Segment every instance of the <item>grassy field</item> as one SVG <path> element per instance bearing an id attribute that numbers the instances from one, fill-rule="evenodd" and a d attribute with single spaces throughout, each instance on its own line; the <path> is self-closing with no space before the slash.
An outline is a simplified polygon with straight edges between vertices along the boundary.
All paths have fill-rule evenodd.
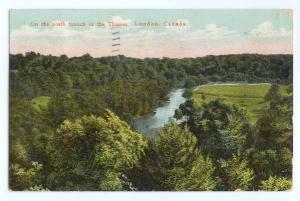
<path id="1" fill-rule="evenodd" d="M 205 85 L 201 86 L 193 90 L 192 95 L 194 98 L 196 104 L 199 105 L 204 101 L 207 102 L 213 100 L 217 98 L 222 98 L 225 102 L 238 105 L 238 106 L 243 108 L 247 110 L 251 122 L 255 122 L 262 113 L 262 112 L 268 108 L 268 102 L 264 101 L 264 97 L 270 88 L 272 84 L 264 83 L 258 84 L 227 84 Z M 287 86 L 280 85 L 280 93 L 285 93 Z"/>
<path id="2" fill-rule="evenodd" d="M 47 105 L 50 99 L 50 97 L 48 96 L 39 96 L 31 100 L 32 103 L 34 108 L 39 111 L 43 108 L 47 108 Z"/>

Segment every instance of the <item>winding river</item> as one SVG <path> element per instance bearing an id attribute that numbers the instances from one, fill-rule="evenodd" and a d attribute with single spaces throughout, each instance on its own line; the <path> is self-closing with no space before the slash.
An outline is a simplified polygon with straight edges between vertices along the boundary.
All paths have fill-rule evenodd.
<path id="1" fill-rule="evenodd" d="M 162 127 L 171 121 L 175 113 L 175 110 L 179 108 L 180 104 L 184 103 L 186 99 L 182 96 L 185 90 L 184 88 L 178 88 L 180 89 L 175 89 L 173 90 L 168 94 L 169 100 L 164 106 L 159 107 L 156 109 L 154 114 L 143 118 L 133 120 L 133 121 L 132 125 L 134 129 L 141 133 L 143 133 L 152 138 L 154 138 Z M 212 83 L 208 83 L 205 85 L 200 85 L 194 88 L 197 89 L 200 87 L 211 85 L 235 85 L 244 84 L 248 85 L 267 84 L 269 85 L 269 83 L 258 83 L 236 82 L 224 82 L 226 83 L 218 82 L 210 82 Z"/>
<path id="2" fill-rule="evenodd" d="M 150 137 L 155 137 L 157 134 L 158 130 L 171 121 L 175 113 L 175 110 L 179 108 L 180 104 L 184 103 L 186 99 L 183 96 L 185 89 L 181 88 L 173 90 L 168 94 L 169 100 L 166 104 L 156 109 L 154 114 L 153 115 L 138 119 L 135 119 L 132 124 L 135 130 L 139 132 L 143 133 Z"/>

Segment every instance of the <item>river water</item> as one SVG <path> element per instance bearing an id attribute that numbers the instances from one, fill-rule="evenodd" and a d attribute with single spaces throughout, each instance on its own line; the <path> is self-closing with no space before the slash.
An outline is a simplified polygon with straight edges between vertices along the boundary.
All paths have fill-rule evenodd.
<path id="1" fill-rule="evenodd" d="M 138 119 L 135 119 L 132 124 L 134 129 L 139 132 L 145 134 L 150 137 L 155 137 L 160 129 L 165 125 L 171 121 L 175 113 L 175 110 L 179 108 L 180 104 L 184 103 L 186 99 L 183 96 L 185 89 L 179 88 L 181 89 L 177 89 L 173 90 L 168 94 L 169 100 L 166 104 L 156 109 L 154 114 L 153 115 Z"/>
<path id="2" fill-rule="evenodd" d="M 175 110 L 179 108 L 180 104 L 184 103 L 186 99 L 183 96 L 185 89 L 181 88 L 173 90 L 168 94 L 169 99 L 169 103 L 168 101 L 164 106 L 159 107 L 156 109 L 154 114 L 143 118 L 137 119 L 132 121 L 133 128 L 137 131 L 141 133 L 143 133 L 152 138 L 156 136 L 157 135 L 159 130 L 165 125 L 171 121 L 175 113 Z M 196 89 L 200 87 L 206 86 L 209 85 L 237 85 L 242 84 L 253 85 L 257 85 L 258 83 L 234 82 L 220 83 L 213 82 L 205 85 L 200 85 L 194 88 Z M 260 84 L 269 84 L 267 83 L 259 83 Z"/>

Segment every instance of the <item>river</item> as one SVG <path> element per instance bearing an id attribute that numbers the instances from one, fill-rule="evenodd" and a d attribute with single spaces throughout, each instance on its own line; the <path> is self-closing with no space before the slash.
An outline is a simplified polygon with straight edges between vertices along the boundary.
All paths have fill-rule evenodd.
<path id="1" fill-rule="evenodd" d="M 156 109 L 154 114 L 143 118 L 133 120 L 132 124 L 134 129 L 139 132 L 143 133 L 152 138 L 156 136 L 158 132 L 158 130 L 171 121 L 175 113 L 175 110 L 179 108 L 180 104 L 184 103 L 186 99 L 183 96 L 185 89 L 181 88 L 180 89 L 176 89 L 171 91 L 168 95 L 169 101 L 164 105 Z"/>
<path id="2" fill-rule="evenodd" d="M 186 99 L 182 96 L 185 90 L 184 88 L 178 88 L 180 89 L 175 89 L 173 90 L 168 94 L 169 100 L 164 106 L 159 107 L 156 109 L 154 114 L 149 116 L 133 120 L 132 125 L 135 130 L 141 133 L 143 133 L 152 138 L 154 138 L 162 127 L 171 121 L 175 113 L 175 110 L 179 108 L 180 104 L 184 103 Z M 200 87 L 211 85 L 236 85 L 243 84 L 252 85 L 256 85 L 259 83 L 254 83 L 240 82 L 224 82 L 226 83 L 218 82 L 210 82 L 212 83 L 208 83 L 205 85 L 200 85 L 194 88 L 194 89 L 198 89 Z M 260 83 L 258 84 L 270 84 L 268 83 Z"/>

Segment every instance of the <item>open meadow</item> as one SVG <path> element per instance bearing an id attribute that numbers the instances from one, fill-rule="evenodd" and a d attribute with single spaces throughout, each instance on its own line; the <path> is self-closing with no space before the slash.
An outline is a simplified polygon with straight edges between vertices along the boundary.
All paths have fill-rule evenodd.
<path id="1" fill-rule="evenodd" d="M 196 105 L 200 105 L 203 101 L 208 102 L 217 98 L 223 99 L 227 103 L 234 104 L 247 110 L 251 122 L 255 122 L 262 113 L 264 111 L 268 108 L 269 102 L 264 99 L 265 96 L 268 92 L 272 84 L 266 83 L 258 83 L 256 84 L 213 84 L 203 85 L 193 90 L 192 95 L 194 98 Z M 287 86 L 283 85 L 280 85 L 280 90 L 279 90 L 281 94 L 285 93 Z"/>

